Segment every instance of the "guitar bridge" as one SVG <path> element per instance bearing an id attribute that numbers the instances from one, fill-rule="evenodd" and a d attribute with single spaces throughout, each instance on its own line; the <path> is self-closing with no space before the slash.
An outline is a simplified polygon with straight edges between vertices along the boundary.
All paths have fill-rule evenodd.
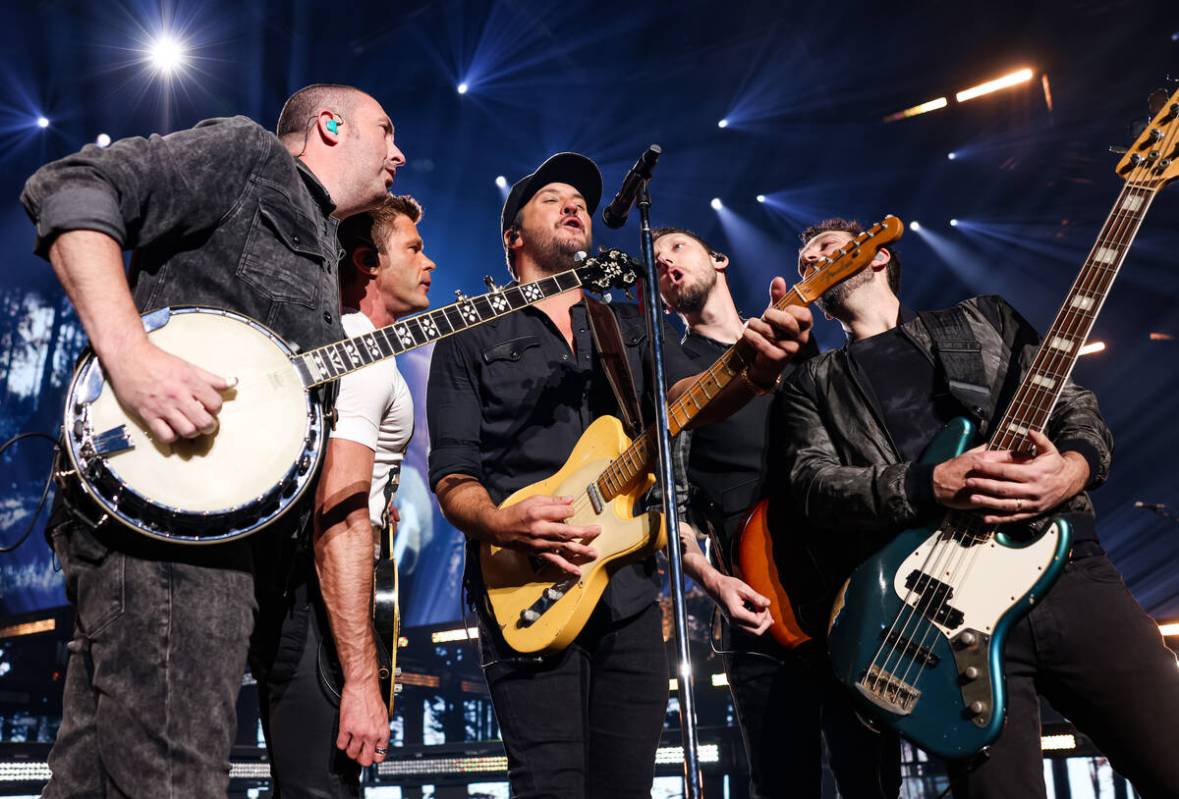
<path id="1" fill-rule="evenodd" d="M 922 692 L 914 686 L 873 664 L 856 686 L 862 695 L 874 704 L 889 712 L 899 715 L 910 715 Z"/>

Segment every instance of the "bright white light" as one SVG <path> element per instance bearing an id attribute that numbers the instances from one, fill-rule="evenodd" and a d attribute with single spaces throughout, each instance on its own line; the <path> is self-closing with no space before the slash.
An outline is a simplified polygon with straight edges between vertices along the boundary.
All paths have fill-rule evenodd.
<path id="1" fill-rule="evenodd" d="M 185 45 L 167 34 L 163 34 L 152 42 L 148 50 L 149 59 L 153 66 L 162 74 L 170 74 L 184 64 Z"/>
<path id="2" fill-rule="evenodd" d="M 103 133 L 99 133 L 95 141 L 98 147 L 103 148 L 107 147 L 111 144 L 112 140 L 109 134 Z"/>
<path id="3" fill-rule="evenodd" d="M 1029 68 L 1024 68 L 999 78 L 959 92 L 955 95 L 957 102 L 963 103 L 980 96 L 987 94 L 1028 81 L 1033 77 L 1033 71 Z"/>
<path id="4" fill-rule="evenodd" d="M 457 86 L 457 92 L 461 95 L 467 93 L 469 87 L 467 82 L 460 82 Z"/>
<path id="5" fill-rule="evenodd" d="M 916 220 L 912 220 L 909 224 L 910 230 L 915 231 L 920 231 L 921 227 L 920 223 Z"/>
<path id="6" fill-rule="evenodd" d="M 955 218 L 951 218 L 949 221 L 950 226 L 953 227 L 957 227 L 959 224 L 959 220 Z"/>
<path id="7" fill-rule="evenodd" d="M 717 211 L 721 210 L 724 206 L 720 198 L 713 198 L 710 202 L 710 206 Z"/>
<path id="8" fill-rule="evenodd" d="M 38 127 L 44 129 L 48 128 L 50 124 L 50 120 L 43 116 L 39 116 L 36 121 Z"/>
<path id="9" fill-rule="evenodd" d="M 1078 351 L 1078 355 L 1081 356 L 1100 353 L 1106 350 L 1106 344 L 1101 341 L 1091 341 L 1082 346 Z"/>
<path id="10" fill-rule="evenodd" d="M 756 197 L 757 202 L 760 203 L 764 204 L 766 201 L 766 196 L 763 194 L 758 194 Z"/>
<path id="11" fill-rule="evenodd" d="M 957 153 L 952 151 L 947 154 L 947 158 L 950 160 L 955 160 L 957 157 Z"/>
<path id="12" fill-rule="evenodd" d="M 722 118 L 717 123 L 719 128 L 727 128 L 729 124 L 728 118 Z"/>
<path id="13" fill-rule="evenodd" d="M 500 175 L 495 178 L 495 182 L 496 186 L 502 189 L 507 187 L 508 184 L 505 176 Z"/>

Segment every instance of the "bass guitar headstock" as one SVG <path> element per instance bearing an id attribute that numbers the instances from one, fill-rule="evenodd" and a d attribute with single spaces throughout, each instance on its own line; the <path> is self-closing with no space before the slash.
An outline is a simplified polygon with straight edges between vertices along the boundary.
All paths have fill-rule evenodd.
<path id="1" fill-rule="evenodd" d="M 1116 172 L 1127 182 L 1137 187 L 1158 190 L 1179 176 L 1179 89 L 1175 89 L 1166 100 L 1151 103 L 1153 113 L 1150 121 L 1117 165 Z"/>

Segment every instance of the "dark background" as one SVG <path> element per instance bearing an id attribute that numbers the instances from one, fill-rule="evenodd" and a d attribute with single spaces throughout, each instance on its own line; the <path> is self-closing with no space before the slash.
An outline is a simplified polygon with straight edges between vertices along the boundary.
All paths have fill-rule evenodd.
<path id="1" fill-rule="evenodd" d="M 17 200 L 23 181 L 37 166 L 107 134 L 115 138 L 181 129 L 209 116 L 245 114 L 271 127 L 286 95 L 309 82 L 336 81 L 360 85 L 384 103 L 409 161 L 393 189 L 416 196 L 427 209 L 421 229 L 437 268 L 432 302 L 444 305 L 456 289 L 477 292 L 484 274 L 506 279 L 498 237 L 499 174 L 513 181 L 556 150 L 579 150 L 600 162 L 610 195 L 635 157 L 652 141 L 665 149 L 654 185 L 654 222 L 692 227 L 732 256 L 735 293 L 744 313 L 760 312 L 772 274 L 792 275 L 799 228 L 834 212 L 871 222 L 890 212 L 923 224 L 899 243 L 905 266 L 903 300 L 913 308 L 945 306 L 976 293 L 1002 293 L 1042 330 L 1050 323 L 1121 187 L 1108 146 L 1130 143 L 1129 123 L 1145 115 L 1145 96 L 1179 71 L 1179 7 L 1163 2 L 792 3 L 779 1 L 646 3 L 438 2 L 290 2 L 195 0 L 188 2 L 7 3 L 0 36 L 0 440 L 23 430 L 55 430 L 71 365 L 84 340 L 48 266 L 31 254 L 32 230 Z M 1096 495 L 1102 540 L 1143 605 L 1159 619 L 1179 616 L 1179 527 L 1133 505 L 1134 500 L 1179 504 L 1174 458 L 1179 449 L 1179 340 L 1150 340 L 1151 332 L 1179 336 L 1178 192 L 1163 191 L 1155 203 L 1093 335 L 1109 348 L 1080 362 L 1075 377 L 1097 391 L 1118 443 L 1112 478 Z M 432 508 L 424 483 L 423 385 L 427 351 L 400 360 L 419 398 L 419 427 L 403 492 L 403 602 L 408 626 L 458 619 L 459 537 Z M 0 557 L 0 614 L 22 613 L 64 602 L 47 548 L 37 533 L 16 554 Z M 48 463 L 44 443 L 29 441 L 0 458 L 0 531 L 9 541 L 24 527 Z M 188 43 L 188 65 L 167 81 L 143 61 L 148 39 L 164 29 Z M 957 106 L 952 93 L 1027 65 L 1036 73 L 1028 83 Z M 950 108 L 887 124 L 887 114 L 945 94 Z M 634 222 L 621 233 L 599 231 L 598 240 L 638 250 Z M 824 348 L 841 344 L 839 327 L 822 322 L 818 335 Z"/>

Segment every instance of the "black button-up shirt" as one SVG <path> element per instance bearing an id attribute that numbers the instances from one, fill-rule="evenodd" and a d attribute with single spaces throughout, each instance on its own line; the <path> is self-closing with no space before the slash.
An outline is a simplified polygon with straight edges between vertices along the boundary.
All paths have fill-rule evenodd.
<path id="1" fill-rule="evenodd" d="M 497 504 L 519 489 L 552 475 L 562 467 L 582 433 L 599 415 L 618 415 L 618 407 L 594 349 L 585 306 L 581 302 L 571 309 L 575 349 L 571 352 L 561 332 L 543 312 L 531 307 L 440 341 L 433 352 L 427 394 L 427 415 L 430 439 L 429 480 L 432 487 L 451 473 L 476 477 Z M 653 562 L 630 564 L 615 573 L 602 599 L 615 618 L 624 618 L 646 607 L 658 593 L 658 581 Z M 636 387 L 650 421 L 654 388 L 647 365 L 647 338 L 644 321 L 637 305 L 610 305 L 618 321 Z M 675 332 L 665 324 L 665 361 L 668 386 L 698 371 L 680 350 Z M 478 586 L 477 558 L 468 557 L 469 578 Z"/>

